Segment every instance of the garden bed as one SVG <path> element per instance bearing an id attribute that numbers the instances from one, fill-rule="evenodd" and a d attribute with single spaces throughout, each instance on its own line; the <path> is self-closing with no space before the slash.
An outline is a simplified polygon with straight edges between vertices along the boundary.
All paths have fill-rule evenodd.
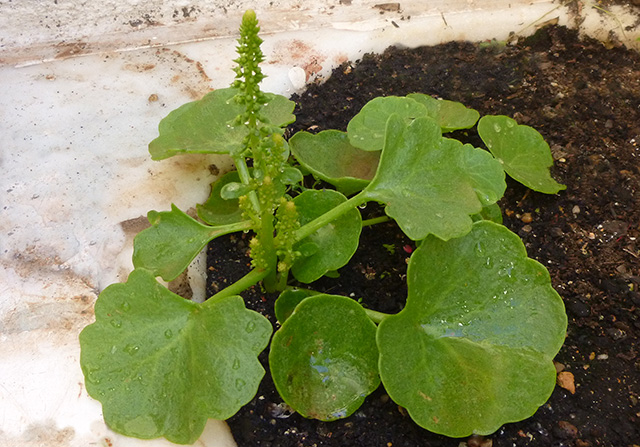
<path id="1" fill-rule="evenodd" d="M 538 130 L 550 145 L 555 159 L 554 177 L 568 188 L 553 197 L 533 192 L 510 180 L 502 205 L 505 225 L 523 239 L 530 256 L 548 267 L 554 286 L 564 300 L 570 322 L 566 342 L 556 359 L 558 369 L 574 379 L 575 393 L 558 386 L 548 402 L 528 420 L 506 425 L 489 437 L 464 440 L 442 437 L 421 429 L 379 387 L 351 417 L 331 423 L 305 419 L 289 410 L 278 395 L 267 372 L 256 397 L 228 422 L 239 446 L 412 446 L 456 447 L 465 440 L 469 446 L 604 446 L 631 447 L 640 444 L 640 254 L 638 243 L 640 231 L 640 55 L 620 47 L 606 48 L 599 41 L 578 39 L 576 32 L 560 27 L 546 27 L 525 40 L 509 45 L 498 42 L 478 44 L 452 42 L 438 46 L 413 49 L 390 48 L 380 56 L 367 55 L 360 62 L 343 64 L 323 85 L 314 85 L 295 98 L 297 120 L 288 133 L 304 130 L 314 132 L 332 128 L 344 130 L 348 121 L 371 98 L 420 92 L 461 102 L 482 114 L 504 114 Z M 318 291 L 352 296 L 371 309 L 387 313 L 400 312 L 406 299 L 406 261 L 415 246 L 392 222 L 363 229 L 360 248 L 337 279 L 320 280 L 310 286 Z M 209 296 L 248 272 L 248 236 L 241 234 L 217 239 L 209 246 Z M 245 294 L 247 306 L 266 314 L 275 325 L 273 306 L 275 298 L 255 288 Z M 482 144 L 474 129 L 459 135 L 477 146 Z M 383 214 L 371 204 L 363 212 L 371 216 Z M 266 368 L 268 351 L 260 356 Z"/>

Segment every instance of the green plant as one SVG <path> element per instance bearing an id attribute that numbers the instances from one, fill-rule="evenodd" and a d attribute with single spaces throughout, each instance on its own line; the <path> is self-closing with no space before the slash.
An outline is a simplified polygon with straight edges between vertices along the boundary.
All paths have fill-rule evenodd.
<path id="1" fill-rule="evenodd" d="M 505 116 L 483 116 L 457 102 L 436 100 L 424 94 L 375 98 L 350 121 L 347 131 L 299 132 L 286 142 L 282 128 L 293 121 L 293 103 L 284 97 L 260 92 L 262 52 L 255 13 L 246 11 L 241 25 L 235 83 L 228 89 L 217 90 L 170 113 L 159 125 L 160 136 L 149 145 L 153 160 L 184 153 L 230 154 L 237 168 L 214 183 L 209 201 L 197 208 L 202 224 L 173 206 L 170 211 L 148 213 L 151 226 L 134 238 L 134 269 L 126 283 L 108 286 L 95 304 L 96 321 L 81 332 L 81 363 L 89 394 L 102 402 L 105 421 L 116 431 L 141 438 L 165 437 L 177 443 L 194 443 L 208 418 L 227 419 L 253 398 L 264 372 L 256 356 L 268 345 L 273 329 L 267 318 L 245 307 L 239 293 L 260 282 L 268 292 L 280 291 L 274 310 L 281 327 L 272 337 L 269 359 L 271 374 L 283 399 L 303 416 L 329 421 L 351 415 L 382 382 L 391 398 L 405 408 L 420 427 L 453 437 L 492 433 L 502 424 L 527 418 L 547 400 L 556 382 L 552 359 L 563 343 L 567 322 L 562 300 L 551 286 L 549 274 L 541 264 L 528 258 L 521 240 L 502 225 L 498 201 L 506 191 L 505 172 L 533 190 L 553 194 L 564 188 L 548 174 L 552 161 L 549 148 L 538 132 Z M 408 295 L 405 308 L 394 316 L 365 308 L 353 299 L 290 286 L 289 276 L 306 285 L 345 266 L 357 249 L 362 226 L 393 219 L 406 235 L 418 243 L 408 265 Z M 155 280 L 174 280 L 212 239 L 236 231 L 251 231 L 252 272 L 200 304 L 181 299 Z M 443 137 L 441 133 L 475 126 L 489 151 Z M 363 222 L 358 207 L 372 200 L 385 206 L 385 216 Z M 303 171 L 336 188 L 305 189 Z"/>

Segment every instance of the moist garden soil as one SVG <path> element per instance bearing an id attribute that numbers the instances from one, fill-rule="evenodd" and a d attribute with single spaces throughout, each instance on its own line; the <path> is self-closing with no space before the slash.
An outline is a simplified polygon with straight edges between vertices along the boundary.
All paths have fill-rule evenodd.
<path id="1" fill-rule="evenodd" d="M 239 447 L 270 446 L 458 447 L 461 442 L 469 446 L 602 446 L 631 447 L 640 445 L 640 200 L 640 54 L 621 47 L 606 48 L 599 41 L 579 39 L 575 32 L 562 27 L 546 27 L 533 36 L 511 45 L 496 43 L 477 44 L 456 42 L 414 49 L 389 48 L 383 55 L 365 55 L 361 61 L 341 65 L 324 84 L 311 86 L 295 99 L 297 120 L 287 132 L 341 129 L 371 98 L 420 92 L 460 102 L 485 114 L 505 114 L 537 129 L 550 145 L 555 161 L 553 176 L 568 188 L 555 196 L 532 192 L 512 180 L 501 203 L 505 225 L 523 239 L 529 255 L 549 268 L 553 284 L 564 300 L 569 320 L 567 340 L 556 358 L 556 367 L 570 383 L 556 388 L 548 402 L 529 419 L 505 425 L 491 436 L 454 439 L 436 435 L 417 426 L 403 409 L 391 401 L 381 385 L 351 417 L 330 423 L 302 418 L 282 403 L 268 372 L 267 351 L 260 356 L 267 372 L 255 398 L 228 421 Z M 406 262 L 416 243 L 407 239 L 393 222 L 364 228 L 359 250 L 337 279 L 325 278 L 310 286 L 319 291 L 350 296 L 377 311 L 396 313 L 402 309 L 406 298 Z M 241 234 L 214 240 L 209 249 L 210 294 L 241 277 L 248 269 L 248 235 Z M 248 306 L 267 315 L 277 329 L 273 310 L 274 298 L 255 287 L 244 294 Z M 474 129 L 456 135 L 481 148 L 482 144 Z M 382 208 L 370 203 L 362 213 L 367 216 L 382 215 Z M 470 407 L 469 412 L 482 410 Z"/>

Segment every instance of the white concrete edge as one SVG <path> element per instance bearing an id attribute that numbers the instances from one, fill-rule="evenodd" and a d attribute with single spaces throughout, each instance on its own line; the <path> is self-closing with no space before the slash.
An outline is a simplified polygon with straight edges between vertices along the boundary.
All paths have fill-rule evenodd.
<path id="1" fill-rule="evenodd" d="M 481 2 L 440 0 L 426 3 L 421 0 L 402 1 L 398 10 L 380 8 L 378 1 L 365 1 L 364 6 L 340 5 L 330 8 L 290 10 L 256 8 L 261 24 L 263 37 L 285 32 L 302 31 L 319 31 L 329 29 L 402 35 L 402 28 L 414 28 L 431 24 L 443 25 L 450 33 L 439 34 L 440 40 L 423 39 L 410 46 L 429 45 L 452 40 L 481 40 L 495 38 L 496 31 L 502 35 L 506 29 L 519 35 L 529 35 L 540 25 L 555 18 L 565 25 L 578 28 L 588 35 L 604 40 L 615 39 L 631 48 L 640 49 L 640 32 L 635 21 L 639 9 L 615 5 L 606 8 L 593 0 L 578 2 L 544 0 L 520 1 L 498 0 Z M 22 66 L 99 53 L 129 51 L 235 37 L 242 12 L 236 11 L 214 17 L 163 25 L 149 25 L 135 29 L 112 31 L 95 35 L 70 35 L 64 39 L 37 41 L 21 47 L 19 42 L 5 44 L 0 49 L 0 65 Z M 456 16 L 467 16 L 474 15 L 475 26 L 462 31 L 451 29 Z M 504 23 L 484 22 L 475 19 L 483 16 L 488 18 L 497 15 L 505 19 Z M 529 23 L 515 21 L 526 16 Z"/>

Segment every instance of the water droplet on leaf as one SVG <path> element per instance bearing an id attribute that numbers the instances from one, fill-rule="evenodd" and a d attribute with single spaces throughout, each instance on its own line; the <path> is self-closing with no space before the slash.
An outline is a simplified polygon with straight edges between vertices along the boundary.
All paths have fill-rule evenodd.
<path id="1" fill-rule="evenodd" d="M 168 339 L 172 338 L 173 334 L 172 330 L 171 329 L 167 329 L 164 333 L 165 337 Z"/>
<path id="2" fill-rule="evenodd" d="M 88 370 L 87 378 L 86 376 L 88 382 L 96 385 L 100 384 L 101 379 L 98 375 L 98 374 L 100 370 L 99 368 L 92 368 Z"/>
<path id="3" fill-rule="evenodd" d="M 128 312 L 129 311 L 131 307 L 129 303 L 125 301 L 121 304 L 121 308 L 124 312 Z"/>
<path id="4" fill-rule="evenodd" d="M 234 370 L 238 370 L 240 367 L 240 363 L 239 359 L 236 358 L 233 363 L 232 367 Z"/>
<path id="5" fill-rule="evenodd" d="M 235 383 L 236 389 L 239 391 L 243 389 L 246 384 L 246 382 L 242 379 L 238 378 L 239 379 L 236 379 Z"/>
<path id="6" fill-rule="evenodd" d="M 115 320 L 111 320 L 110 324 L 115 328 L 120 328 L 122 326 L 122 322 L 119 320 L 113 319 Z"/>
<path id="7" fill-rule="evenodd" d="M 247 323 L 247 324 L 245 329 L 247 333 L 252 333 L 255 329 L 255 324 L 256 323 L 252 322 Z"/>
<path id="8" fill-rule="evenodd" d="M 501 130 L 501 126 L 499 124 L 495 123 L 494 124 L 494 129 L 496 132 L 500 132 Z"/>
<path id="9" fill-rule="evenodd" d="M 132 355 L 136 354 L 139 350 L 139 346 L 129 344 L 125 346 L 124 351 L 131 355 Z"/>

